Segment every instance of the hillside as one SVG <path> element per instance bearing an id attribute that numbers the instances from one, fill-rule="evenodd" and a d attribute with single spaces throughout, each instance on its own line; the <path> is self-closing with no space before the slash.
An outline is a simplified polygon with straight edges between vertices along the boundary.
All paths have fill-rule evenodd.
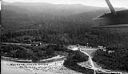
<path id="1" fill-rule="evenodd" d="M 75 29 L 76 26 L 81 27 L 85 26 L 84 28 L 90 25 L 90 26 L 94 24 L 92 22 L 92 18 L 93 18 L 102 13 L 104 13 L 104 9 L 102 8 L 97 7 L 85 6 L 78 4 L 66 5 L 62 4 L 54 5 L 56 4 L 40 3 L 28 4 L 24 3 L 3 3 L 2 8 L 2 22 L 5 29 L 10 31 L 22 29 L 37 29 L 42 28 L 40 29 L 48 28 L 57 29 L 61 29 L 68 28 L 69 26 Z"/>
<path id="2" fill-rule="evenodd" d="M 102 15 L 109 12 L 109 10 L 105 8 L 98 7 L 84 6 L 79 4 L 75 4 L 69 5 L 60 4 L 54 5 L 56 4 L 40 3 L 7 3 L 3 2 L 2 5 L 2 13 L 1 11 L 2 22 L 0 34 L 1 43 L 4 43 L 1 47 L 2 52 L 1 55 L 4 56 L 23 59 L 32 59 L 33 62 L 37 62 L 41 59 L 45 59 L 50 58 L 54 56 L 71 54 L 71 58 L 73 54 L 73 58 L 74 57 L 79 59 L 75 59 L 75 61 L 82 59 L 82 60 L 86 58 L 80 58 L 79 54 L 82 56 L 81 52 L 75 54 L 69 50 L 64 46 L 73 45 L 81 45 L 86 46 L 93 47 L 97 48 L 98 46 L 102 46 L 106 48 L 105 52 L 101 49 L 100 49 L 94 54 L 93 61 L 97 62 L 99 65 L 103 65 L 105 69 L 106 68 L 108 69 L 117 70 L 128 71 L 128 64 L 126 63 L 128 59 L 124 59 L 124 58 L 128 58 L 128 27 L 126 27 L 126 24 L 120 24 L 123 26 L 116 25 L 116 27 L 112 25 L 108 27 L 102 26 L 98 26 L 103 24 L 96 24 L 96 21 L 93 20 L 98 16 Z M 67 61 L 67 66 L 71 66 L 69 64 L 73 65 L 75 67 L 69 68 L 67 70 L 71 69 L 79 72 L 80 66 L 76 66 L 76 63 L 68 63 L 71 61 Z M 11 43 L 22 44 L 30 45 L 31 46 L 17 45 L 11 45 Z M 10 43 L 9 45 L 5 45 L 6 43 Z M 82 67 L 83 71 L 85 72 L 84 68 Z M 116 9 L 120 11 L 120 8 Z M 112 53 L 108 53 L 111 52 L 112 50 Z M 2 30 L 2 35 L 1 33 Z"/>

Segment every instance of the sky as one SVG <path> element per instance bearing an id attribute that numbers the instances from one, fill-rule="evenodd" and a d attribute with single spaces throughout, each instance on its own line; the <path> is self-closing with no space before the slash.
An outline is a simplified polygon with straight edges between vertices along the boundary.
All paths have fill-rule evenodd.
<path id="1" fill-rule="evenodd" d="M 0 11 L 1 9 L 1 0 L 0 2 Z"/>
<path id="2" fill-rule="evenodd" d="M 2 1 L 11 2 L 43 2 L 57 4 L 80 4 L 92 6 L 103 7 L 107 7 L 107 5 L 105 1 L 106 0 L 4 0 Z M 110 1 L 114 7 L 123 7 L 128 8 L 128 0 L 110 0 Z"/>

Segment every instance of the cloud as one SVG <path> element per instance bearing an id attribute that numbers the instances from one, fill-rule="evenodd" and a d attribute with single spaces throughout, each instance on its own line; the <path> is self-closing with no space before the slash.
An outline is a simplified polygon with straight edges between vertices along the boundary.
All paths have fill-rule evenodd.
<path id="1" fill-rule="evenodd" d="M 5 0 L 3 1 L 14 2 L 45 2 L 57 4 L 82 4 L 91 6 L 95 6 L 106 7 L 107 5 L 105 1 L 106 0 Z M 124 7 L 128 8 L 128 3 L 127 5 L 128 1 L 128 0 L 110 0 L 113 6 L 116 7 Z"/>

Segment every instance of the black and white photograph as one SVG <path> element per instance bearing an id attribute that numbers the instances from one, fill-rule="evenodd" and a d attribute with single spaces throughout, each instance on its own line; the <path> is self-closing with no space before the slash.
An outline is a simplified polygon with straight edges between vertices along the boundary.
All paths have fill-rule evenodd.
<path id="1" fill-rule="evenodd" d="M 128 74 L 128 0 L 0 0 L 0 39 L 1 61 L 1 74 Z"/>

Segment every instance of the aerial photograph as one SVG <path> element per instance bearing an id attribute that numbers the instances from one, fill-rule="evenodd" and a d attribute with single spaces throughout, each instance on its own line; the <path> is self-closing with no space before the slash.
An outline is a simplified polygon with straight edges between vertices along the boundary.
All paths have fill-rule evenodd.
<path id="1" fill-rule="evenodd" d="M 128 74 L 128 0 L 0 0 L 0 39 L 1 61 L 1 74 Z"/>

